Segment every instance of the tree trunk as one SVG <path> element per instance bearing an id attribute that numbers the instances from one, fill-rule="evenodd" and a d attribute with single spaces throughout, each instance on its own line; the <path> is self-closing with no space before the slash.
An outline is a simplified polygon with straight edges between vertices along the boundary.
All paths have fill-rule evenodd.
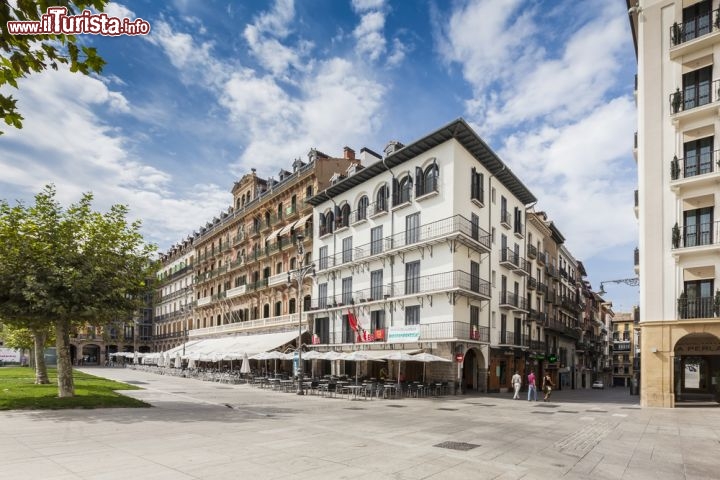
<path id="1" fill-rule="evenodd" d="M 50 384 L 47 372 L 47 367 L 44 358 L 44 352 L 47 336 L 46 332 L 38 330 L 32 330 L 34 343 L 35 375 L 36 375 L 35 384 Z"/>
<path id="2" fill-rule="evenodd" d="M 55 322 L 56 333 L 57 363 L 58 395 L 61 398 L 74 396 L 74 386 L 72 365 L 70 353 L 70 343 L 69 336 L 70 324 L 69 320 L 64 319 L 60 319 Z"/>

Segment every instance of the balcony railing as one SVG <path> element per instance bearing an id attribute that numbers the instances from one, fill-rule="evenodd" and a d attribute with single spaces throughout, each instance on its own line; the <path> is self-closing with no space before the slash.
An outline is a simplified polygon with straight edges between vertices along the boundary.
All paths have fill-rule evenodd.
<path id="1" fill-rule="evenodd" d="M 231 323 L 210 327 L 196 329 L 188 331 L 188 337 L 193 338 L 212 336 L 219 334 L 227 334 L 262 329 L 274 330 L 283 328 L 294 327 L 296 332 L 299 319 L 297 313 L 246 321 Z M 307 325 L 307 316 L 303 311 L 301 325 Z"/>
<path id="2" fill-rule="evenodd" d="M 681 319 L 708 318 L 718 317 L 718 313 L 720 312 L 720 305 L 716 306 L 714 297 L 701 297 L 697 298 L 679 298 L 677 301 L 678 314 Z"/>
<path id="3" fill-rule="evenodd" d="M 490 299 L 490 284 L 481 278 L 459 270 L 447 272 L 425 276 L 367 289 L 355 291 L 350 294 L 339 294 L 322 298 L 316 298 L 311 301 L 311 309 L 322 309 L 346 307 L 351 304 L 391 299 L 393 297 L 399 297 L 418 294 L 427 294 L 437 292 L 444 292 L 455 289 L 474 293 Z"/>
<path id="4" fill-rule="evenodd" d="M 680 227 L 678 231 L 674 227 L 672 233 L 673 237 L 673 248 L 686 248 L 709 245 L 714 245 L 720 243 L 720 220 L 712 223 L 702 223 L 698 225 L 688 225 Z"/>
<path id="5" fill-rule="evenodd" d="M 704 13 L 691 19 L 686 19 L 682 24 L 674 23 L 669 29 L 670 38 L 672 48 L 689 41 L 699 38 L 719 29 L 720 29 L 720 9 L 712 11 Z"/>
<path id="6" fill-rule="evenodd" d="M 489 328 L 484 326 L 477 326 L 461 321 L 451 321 L 449 322 L 443 322 L 420 324 L 419 329 L 420 333 L 419 338 L 420 342 L 425 342 L 460 339 L 465 340 L 473 340 L 481 342 L 489 343 Z M 339 344 L 356 343 L 356 334 L 349 335 L 347 331 L 343 330 L 329 332 L 326 336 L 321 336 L 320 344 Z M 374 342 L 383 341 L 388 338 L 388 328 L 376 328 L 371 331 Z"/>
<path id="7" fill-rule="evenodd" d="M 719 169 L 715 168 L 720 164 L 720 150 L 716 150 L 712 152 L 702 152 L 698 155 L 679 159 L 675 157 L 671 160 L 670 165 L 671 180 L 676 180 L 690 178 L 715 172 Z M 636 200 L 637 198 L 637 190 L 636 192 Z"/>
<path id="8" fill-rule="evenodd" d="M 458 233 L 464 234 L 489 251 L 491 247 L 490 234 L 460 214 L 437 221 L 422 225 L 415 229 L 401 232 L 392 236 L 385 237 L 378 241 L 361 245 L 352 249 L 352 261 L 363 260 L 375 255 L 412 245 L 418 244 Z M 321 258 L 319 262 L 319 269 L 322 270 L 343 265 L 343 252 Z"/>
<path id="9" fill-rule="evenodd" d="M 535 246 L 528 244 L 527 247 L 527 257 L 531 259 L 535 259 L 537 256 L 537 249 Z"/>
<path id="10" fill-rule="evenodd" d="M 510 213 L 506 210 L 502 210 L 500 214 L 500 221 L 501 225 L 508 229 L 512 228 L 511 227 L 511 217 Z"/>
<path id="11" fill-rule="evenodd" d="M 544 252 L 539 251 L 537 254 L 537 263 L 540 265 L 545 265 L 547 261 L 547 254 Z"/>
<path id="12" fill-rule="evenodd" d="M 678 89 L 669 96 L 671 114 L 675 114 L 713 103 L 717 102 L 720 97 L 720 93 L 718 90 L 720 87 L 720 80 L 714 80 L 711 85 L 708 83 L 704 83 L 685 86 L 683 90 Z"/>
<path id="13" fill-rule="evenodd" d="M 501 251 L 500 265 L 512 269 L 517 268 L 519 264 L 519 255 L 514 252 L 513 250 L 508 247 Z"/>
<path id="14" fill-rule="evenodd" d="M 528 291 L 529 290 L 534 290 L 538 287 L 537 286 L 538 283 L 536 279 L 532 277 L 528 277 L 527 284 Z"/>
<path id="15" fill-rule="evenodd" d="M 500 305 L 501 308 L 506 308 L 510 307 L 516 310 L 524 311 L 528 311 L 527 303 L 527 299 L 513 292 L 507 291 L 501 292 Z"/>

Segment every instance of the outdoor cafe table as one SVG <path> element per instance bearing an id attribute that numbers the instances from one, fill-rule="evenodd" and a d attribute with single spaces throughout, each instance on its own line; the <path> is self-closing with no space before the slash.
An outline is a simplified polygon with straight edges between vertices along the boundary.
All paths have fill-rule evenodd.
<path id="1" fill-rule="evenodd" d="M 359 394 L 365 387 L 362 385 L 356 385 L 350 384 L 352 385 L 344 385 L 340 387 L 342 394 L 347 394 L 348 400 L 353 399 L 357 399 Z"/>
<path id="2" fill-rule="evenodd" d="M 386 383 L 383 387 L 383 398 L 388 398 L 392 395 L 393 397 L 397 397 L 397 393 L 398 387 L 396 383 Z"/>

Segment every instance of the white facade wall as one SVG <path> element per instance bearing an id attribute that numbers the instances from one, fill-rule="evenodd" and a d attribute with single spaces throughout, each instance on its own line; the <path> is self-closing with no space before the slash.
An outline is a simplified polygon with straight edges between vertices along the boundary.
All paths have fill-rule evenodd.
<path id="1" fill-rule="evenodd" d="M 313 260 L 320 267 L 321 249 L 326 248 L 331 260 L 329 269 L 318 268 L 317 279 L 313 289 L 313 303 L 318 299 L 320 285 L 327 283 L 328 296 L 341 297 L 342 279 L 352 277 L 352 291 L 370 289 L 371 271 L 383 269 L 383 284 L 406 282 L 406 263 L 420 260 L 420 276 L 449 275 L 454 271 L 471 272 L 471 262 L 479 263 L 480 282 L 490 282 L 494 272 L 495 282 L 490 288 L 491 300 L 468 296 L 457 296 L 453 305 L 448 294 L 441 290 L 430 295 L 419 294 L 403 296 L 387 303 L 380 302 L 368 307 L 355 303 L 355 313 L 362 327 L 369 330 L 370 311 L 385 309 L 385 327 L 405 326 L 405 308 L 415 305 L 421 306 L 420 325 L 459 323 L 469 325 L 471 305 L 479 308 L 479 326 L 490 329 L 490 344 L 500 344 L 500 315 L 507 315 L 507 331 L 514 331 L 515 317 L 522 323 L 525 313 L 501 309 L 502 276 L 506 277 L 506 289 L 513 292 L 517 281 L 519 297 L 526 298 L 526 278 L 500 265 L 501 236 L 506 235 L 508 245 L 514 252 L 516 243 L 519 256 L 525 259 L 525 206 L 469 152 L 457 141 L 452 139 L 374 177 L 316 206 L 314 212 L 315 240 L 313 246 Z M 456 215 L 464 217 L 460 222 L 469 222 L 472 214 L 478 215 L 478 226 L 488 235 L 495 229 L 492 253 L 445 240 L 429 244 L 423 243 L 391 257 L 375 258 L 350 268 L 333 268 L 333 255 L 341 256 L 343 248 L 343 239 L 352 238 L 353 248 L 365 251 L 370 248 L 371 229 L 378 226 L 383 227 L 383 238 L 406 232 L 406 217 L 420 213 L 421 236 L 437 227 L 437 222 L 443 222 Z M 323 223 L 320 217 L 349 202 L 353 213 L 357 210 L 358 200 L 366 194 L 370 202 L 367 220 L 350 225 L 331 234 L 321 235 Z M 387 213 L 371 216 L 378 189 L 384 184 L 391 190 L 393 176 L 399 180 L 409 174 L 414 179 L 410 204 L 392 208 L 392 192 Z M 414 183 L 416 166 L 425 169 L 435 161 L 439 169 L 438 191 L 416 199 Z M 346 308 L 330 311 L 329 315 L 322 310 L 313 312 L 313 318 L 330 317 L 331 344 L 333 331 L 342 332 Z M 484 206 L 471 201 L 471 172 L 473 168 L 483 174 Z M 507 210 L 511 217 L 510 229 L 500 225 L 501 197 L 506 199 Z M 513 234 L 514 208 L 519 208 L 523 227 L 519 235 Z"/>

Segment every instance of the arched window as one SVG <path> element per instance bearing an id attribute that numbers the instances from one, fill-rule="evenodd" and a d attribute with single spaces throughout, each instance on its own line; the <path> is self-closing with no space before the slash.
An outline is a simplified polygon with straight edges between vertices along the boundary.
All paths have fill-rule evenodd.
<path id="1" fill-rule="evenodd" d="M 270 212 L 266 212 L 265 215 L 265 223 L 266 227 L 270 227 L 271 223 L 271 217 Z"/>
<path id="2" fill-rule="evenodd" d="M 350 206 L 347 202 L 346 204 L 345 204 L 341 207 L 340 212 L 340 218 L 338 218 L 338 226 L 341 227 L 347 227 L 349 224 L 349 219 L 351 211 Z"/>
<path id="3" fill-rule="evenodd" d="M 426 168 L 424 174 L 423 184 L 424 184 L 423 194 L 425 194 L 438 191 L 439 168 L 435 162 L 434 162 Z"/>
<path id="4" fill-rule="evenodd" d="M 290 259 L 290 270 L 295 270 L 296 268 L 296 257 L 295 259 L 294 257 Z"/>
<path id="5" fill-rule="evenodd" d="M 289 313 L 291 314 L 296 313 L 296 300 L 295 298 L 291 298 L 289 301 Z"/>
<path id="6" fill-rule="evenodd" d="M 281 309 L 282 311 L 282 302 L 280 301 L 278 301 L 275 303 L 274 316 L 276 316 L 276 317 L 281 315 L 282 314 Z"/>
<path id="7" fill-rule="evenodd" d="M 410 201 L 412 186 L 412 178 L 408 175 L 407 175 L 400 180 L 401 181 L 395 183 L 395 188 L 393 194 L 393 204 L 394 206 L 409 202 Z"/>
<path id="8" fill-rule="evenodd" d="M 279 203 L 277 207 L 277 219 L 281 219 L 283 216 L 283 204 L 281 203 Z"/>
<path id="9" fill-rule="evenodd" d="M 321 214 L 320 236 L 334 232 L 334 215 L 331 211 L 322 216 Z M 321 222 L 324 217 L 324 224 Z"/>
<path id="10" fill-rule="evenodd" d="M 367 218 L 367 209 L 369 201 L 367 196 L 363 196 L 358 200 L 357 215 L 356 220 L 363 220 Z"/>
<path id="11" fill-rule="evenodd" d="M 376 196 L 376 212 L 382 212 L 387 211 L 388 207 L 387 203 L 388 195 L 388 189 L 386 185 L 382 185 L 379 189 Z"/>
<path id="12" fill-rule="evenodd" d="M 291 197 L 291 202 L 290 207 L 289 214 L 292 214 L 296 212 L 297 198 L 296 194 Z"/>
<path id="13" fill-rule="evenodd" d="M 263 318 L 268 318 L 270 315 L 270 306 L 267 302 L 263 307 Z"/>

